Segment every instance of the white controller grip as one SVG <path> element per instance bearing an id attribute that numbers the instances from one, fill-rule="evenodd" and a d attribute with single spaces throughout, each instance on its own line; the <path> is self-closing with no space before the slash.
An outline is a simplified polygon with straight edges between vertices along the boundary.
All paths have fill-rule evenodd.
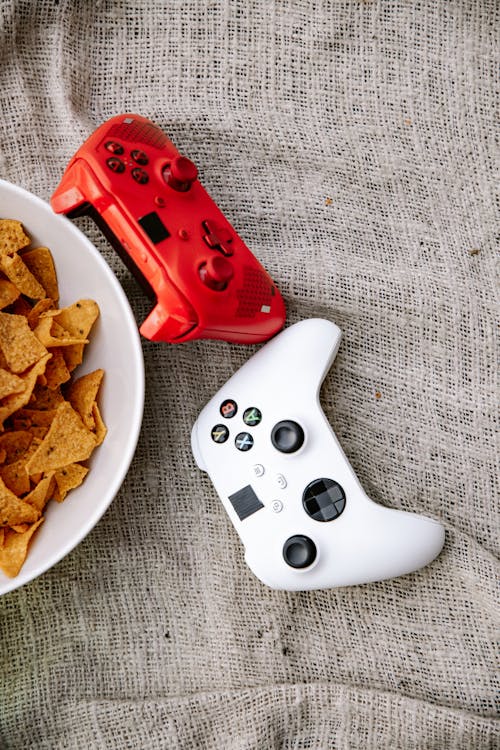
<path id="1" fill-rule="evenodd" d="M 439 554 L 444 542 L 444 529 L 438 522 L 423 516 L 383 507 L 370 500 L 361 486 L 320 406 L 319 392 L 322 381 L 337 352 L 341 337 L 340 329 L 328 320 L 311 319 L 300 322 L 285 330 L 264 346 L 224 385 L 200 413 L 192 432 L 192 450 L 198 466 L 208 473 L 244 546 L 247 564 L 259 579 L 272 588 L 291 590 L 305 590 L 366 583 L 406 574 L 427 564 Z"/>

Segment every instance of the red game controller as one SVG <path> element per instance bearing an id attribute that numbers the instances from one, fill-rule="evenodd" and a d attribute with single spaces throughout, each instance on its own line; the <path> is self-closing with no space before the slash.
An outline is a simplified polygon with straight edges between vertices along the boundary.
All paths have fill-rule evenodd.
<path id="1" fill-rule="evenodd" d="M 268 339 L 282 328 L 285 320 L 284 302 L 272 280 L 198 181 L 196 166 L 179 152 L 158 127 L 146 118 L 133 114 L 123 114 L 109 120 L 98 128 L 74 155 L 50 201 L 54 211 L 73 217 L 83 214 L 90 214 L 132 271 L 156 300 L 156 304 L 140 328 L 142 335 L 154 341 L 180 342 L 200 338 L 222 339 L 239 343 L 256 343 Z"/>

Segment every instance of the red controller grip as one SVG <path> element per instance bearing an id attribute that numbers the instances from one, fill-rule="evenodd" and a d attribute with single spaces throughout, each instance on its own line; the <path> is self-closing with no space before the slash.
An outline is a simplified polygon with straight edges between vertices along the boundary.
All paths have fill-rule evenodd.
<path id="1" fill-rule="evenodd" d="M 176 342 L 199 338 L 218 338 L 241 343 L 253 343 L 266 340 L 282 328 L 285 318 L 285 308 L 282 298 L 269 275 L 253 255 L 199 182 L 196 166 L 179 152 L 160 129 L 146 118 L 134 114 L 118 115 L 100 126 L 81 147 L 70 162 L 51 200 L 54 211 L 71 216 L 89 212 L 125 261 L 156 299 L 155 306 L 140 328 L 141 333 L 152 340 Z"/>

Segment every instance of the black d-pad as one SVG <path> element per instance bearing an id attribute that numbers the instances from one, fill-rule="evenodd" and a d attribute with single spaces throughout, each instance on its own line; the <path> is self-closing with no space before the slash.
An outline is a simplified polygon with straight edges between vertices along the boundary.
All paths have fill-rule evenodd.
<path id="1" fill-rule="evenodd" d="M 315 520 L 322 522 L 334 520 L 339 517 L 345 508 L 346 502 L 346 498 L 344 490 L 338 483 L 331 479 L 327 478 L 322 478 L 312 481 L 305 489 L 303 495 L 303 505 L 306 512 Z"/>

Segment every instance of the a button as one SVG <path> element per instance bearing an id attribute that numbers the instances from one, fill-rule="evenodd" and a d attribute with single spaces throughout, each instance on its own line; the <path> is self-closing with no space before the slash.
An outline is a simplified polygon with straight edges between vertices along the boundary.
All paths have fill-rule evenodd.
<path id="1" fill-rule="evenodd" d="M 225 257 L 219 256 L 213 256 L 199 267 L 199 276 L 204 285 L 215 291 L 222 291 L 226 289 L 228 284 L 234 275 L 234 270 L 232 265 Z"/>
<path id="2" fill-rule="evenodd" d="M 279 500 L 274 500 L 271 505 L 273 512 L 278 513 L 282 511 L 283 507 L 283 503 Z"/>
<path id="3" fill-rule="evenodd" d="M 202 227 L 205 233 L 202 238 L 210 248 L 218 251 L 226 256 L 231 256 L 233 252 L 232 244 L 233 240 L 233 234 L 229 229 L 217 224 L 211 220 L 206 220 L 202 222 Z"/>
<path id="4" fill-rule="evenodd" d="M 287 481 L 285 477 L 281 474 L 277 474 L 276 479 L 277 484 L 279 488 L 284 489 L 287 487 Z"/>
<path id="5" fill-rule="evenodd" d="M 227 419 L 234 417 L 237 412 L 238 408 L 236 402 L 230 399 L 227 399 L 221 404 L 220 408 L 220 412 L 223 417 Z"/>
<path id="6" fill-rule="evenodd" d="M 112 158 L 107 159 L 106 164 L 113 172 L 117 173 L 121 173 L 125 171 L 125 166 L 123 162 L 119 158 L 115 157 L 110 157 Z"/>
<path id="7" fill-rule="evenodd" d="M 256 464 L 253 466 L 253 470 L 256 477 L 260 477 L 264 475 L 265 471 L 264 465 L 260 464 Z"/>
<path id="8" fill-rule="evenodd" d="M 138 164 L 143 166 L 147 165 L 149 161 L 148 157 L 146 153 L 140 150 L 135 149 L 131 151 L 131 156 L 134 161 Z"/>
<path id="9" fill-rule="evenodd" d="M 110 152 L 116 155 L 121 155 L 124 153 L 124 149 L 122 145 L 120 143 L 113 141 L 109 141 L 105 143 L 105 148 Z"/>
<path id="10" fill-rule="evenodd" d="M 310 483 L 305 489 L 303 495 L 303 506 L 306 512 L 315 520 L 322 522 L 334 520 L 339 517 L 345 508 L 346 502 L 346 498 L 344 490 L 338 483 L 331 479 L 327 478 L 320 478 Z"/>
<path id="11" fill-rule="evenodd" d="M 173 159 L 171 163 L 166 166 L 163 171 L 163 178 L 170 187 L 179 192 L 185 192 L 189 190 L 192 184 L 197 178 L 198 172 L 196 166 L 187 157 L 179 156 Z"/>
<path id="12" fill-rule="evenodd" d="M 297 451 L 303 445 L 304 439 L 304 432 L 301 426 L 292 420 L 285 420 L 276 424 L 273 429 L 271 435 L 271 439 L 273 444 L 276 449 L 283 453 L 292 453 Z"/>
<path id="13" fill-rule="evenodd" d="M 148 183 L 149 179 L 148 173 L 144 170 L 140 168 L 133 168 L 132 171 L 132 176 L 135 181 L 140 184 L 144 184 Z"/>
<path id="14" fill-rule="evenodd" d="M 244 410 L 243 419 L 244 423 L 248 426 L 256 426 L 261 422 L 262 418 L 262 414 L 259 409 L 255 407 L 251 407 Z"/>
<path id="15" fill-rule="evenodd" d="M 251 449 L 254 441 L 252 435 L 246 432 L 242 432 L 237 435 L 235 439 L 235 444 L 238 450 L 245 452 Z"/>
<path id="16" fill-rule="evenodd" d="M 249 485 L 229 496 L 229 500 L 231 503 L 240 520 L 243 520 L 264 507 L 263 503 L 259 499 L 251 486 Z"/>
<path id="17" fill-rule="evenodd" d="M 219 443 L 225 443 L 229 436 L 229 430 L 225 425 L 217 424 L 212 428 L 211 432 L 211 436 L 214 442 Z"/>
<path id="18" fill-rule="evenodd" d="M 313 541 L 308 537 L 301 535 L 297 535 L 289 538 L 285 543 L 283 547 L 283 556 L 287 564 L 292 567 L 299 569 L 308 567 L 313 563 L 317 555 L 316 547 Z"/>
<path id="19" fill-rule="evenodd" d="M 155 204 L 159 207 L 163 207 L 167 204 L 166 203 L 165 199 L 161 196 L 155 196 L 154 200 Z"/>

